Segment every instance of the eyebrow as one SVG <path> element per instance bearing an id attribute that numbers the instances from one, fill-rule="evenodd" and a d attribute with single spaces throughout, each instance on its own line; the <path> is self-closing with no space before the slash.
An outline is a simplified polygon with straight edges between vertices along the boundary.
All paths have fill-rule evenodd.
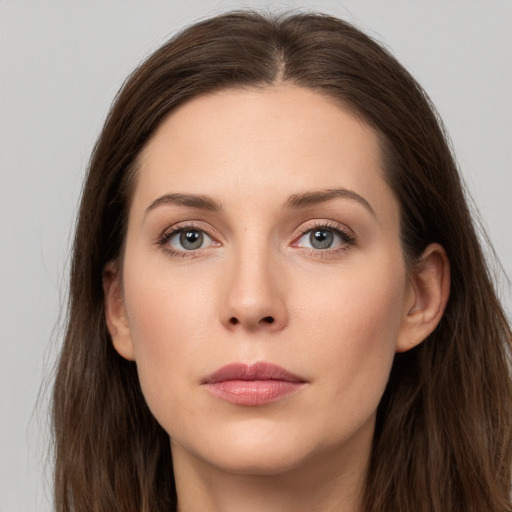
<path id="1" fill-rule="evenodd" d="M 365 207 L 373 216 L 376 216 L 375 212 L 369 202 L 365 198 L 353 191 L 343 188 L 338 188 L 334 189 L 306 192 L 292 195 L 285 203 L 285 208 L 290 208 L 294 209 L 299 208 L 304 208 L 312 206 L 338 198 L 345 198 L 355 200 Z"/>
<path id="2" fill-rule="evenodd" d="M 284 208 L 291 209 L 297 209 L 306 208 L 312 206 L 338 198 L 346 198 L 354 200 L 358 202 L 362 205 L 375 217 L 375 212 L 368 201 L 354 191 L 342 188 L 306 192 L 292 195 L 284 204 Z M 149 205 L 145 212 L 146 215 L 157 207 L 164 205 L 175 205 L 217 212 L 222 211 L 222 205 L 209 196 L 203 195 L 175 193 L 166 194 L 158 198 Z"/>
<path id="3" fill-rule="evenodd" d="M 217 212 L 222 210 L 222 206 L 210 197 L 209 196 L 201 195 L 177 193 L 172 193 L 161 196 L 151 203 L 146 209 L 145 214 L 146 215 L 157 207 L 164 205 L 175 205 L 182 206 L 204 210 Z"/>

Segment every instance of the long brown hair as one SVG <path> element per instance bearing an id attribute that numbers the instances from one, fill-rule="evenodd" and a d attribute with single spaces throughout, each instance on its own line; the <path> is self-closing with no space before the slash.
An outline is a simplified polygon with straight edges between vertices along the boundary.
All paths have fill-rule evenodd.
<path id="1" fill-rule="evenodd" d="M 232 87 L 265 87 L 281 82 L 294 83 L 339 101 L 375 129 L 380 136 L 386 179 L 400 202 L 402 246 L 410 266 L 430 242 L 438 242 L 446 249 L 451 265 L 451 295 L 444 317 L 430 338 L 413 350 L 397 355 L 379 410 L 364 498 L 365 512 L 511 512 L 510 492 L 512 455 L 512 389 L 510 371 L 511 330 L 493 288 L 468 207 L 463 187 L 441 124 L 427 96 L 407 71 L 381 46 L 345 21 L 319 14 L 266 15 L 243 10 L 215 17 L 186 29 L 160 48 L 130 76 L 115 100 L 93 153 L 81 200 L 73 251 L 67 331 L 59 363 L 53 398 L 53 416 L 55 436 L 55 500 L 57 512 L 160 512 L 171 510 L 176 503 L 169 438 L 149 412 L 139 386 L 135 364 L 121 358 L 114 350 L 105 324 L 102 272 L 106 263 L 120 258 L 137 157 L 165 116 L 182 103 L 201 94 Z"/>

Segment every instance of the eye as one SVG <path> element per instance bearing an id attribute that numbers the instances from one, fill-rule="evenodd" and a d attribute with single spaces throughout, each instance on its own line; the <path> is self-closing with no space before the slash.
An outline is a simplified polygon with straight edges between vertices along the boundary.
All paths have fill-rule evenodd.
<path id="1" fill-rule="evenodd" d="M 303 232 L 299 239 L 294 244 L 295 246 L 318 250 L 340 249 L 348 246 L 354 244 L 354 237 L 351 235 L 340 229 L 326 226 L 318 226 Z"/>
<path id="2" fill-rule="evenodd" d="M 316 229 L 309 232 L 308 241 L 311 247 L 317 249 L 327 249 L 331 247 L 335 239 L 335 235 L 332 231 L 324 229 Z"/>
<path id="3" fill-rule="evenodd" d="M 192 251 L 205 248 L 214 245 L 214 242 L 212 238 L 202 230 L 194 228 L 181 228 L 165 236 L 165 243 L 175 250 L 180 251 Z"/>

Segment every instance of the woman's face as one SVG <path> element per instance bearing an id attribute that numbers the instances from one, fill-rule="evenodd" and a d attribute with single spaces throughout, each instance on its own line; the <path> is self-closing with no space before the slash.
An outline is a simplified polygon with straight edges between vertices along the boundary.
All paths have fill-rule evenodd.
<path id="1" fill-rule="evenodd" d="M 283 85 L 259 90 L 228 90 L 194 99 L 167 117 L 143 152 L 129 217 L 122 273 L 121 328 L 113 334 L 114 346 L 125 357 L 135 359 L 144 396 L 154 416 L 170 436 L 175 461 L 194 461 L 233 472 L 265 474 L 284 472 L 308 463 L 364 463 L 371 445 L 376 409 L 387 381 L 395 351 L 405 345 L 404 320 L 415 299 L 408 283 L 399 237 L 399 205 L 383 177 L 377 136 L 367 125 L 327 99 L 307 89 Z"/>

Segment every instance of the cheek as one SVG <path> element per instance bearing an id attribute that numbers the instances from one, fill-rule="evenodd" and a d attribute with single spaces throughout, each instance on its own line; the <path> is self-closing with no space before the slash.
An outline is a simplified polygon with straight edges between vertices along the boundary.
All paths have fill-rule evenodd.
<path id="1" fill-rule="evenodd" d="M 141 387 L 148 404 L 157 419 L 161 419 L 163 409 L 168 409 L 171 414 L 176 401 L 187 392 L 189 383 L 197 377 L 197 371 L 191 363 L 203 360 L 204 346 L 212 341 L 207 339 L 214 316 L 211 300 L 211 293 L 206 290 L 206 286 L 201 287 L 201 292 L 197 293 L 196 283 L 180 275 L 141 266 L 125 264 L 125 301 L 127 314 Z M 180 404 L 181 411 L 184 404 Z"/>
<path id="2" fill-rule="evenodd" d="M 185 267 L 170 264 L 162 255 L 148 253 L 147 249 L 135 247 L 124 261 L 124 294 L 127 313 L 136 353 L 145 358 L 150 356 L 156 360 L 167 353 L 189 347 L 192 351 L 203 334 L 202 325 L 211 321 L 212 312 L 211 303 L 212 293 L 211 289 L 212 283 L 205 281 L 205 273 L 191 272 Z"/>
<path id="3" fill-rule="evenodd" d="M 303 326 L 304 338 L 308 340 L 306 344 L 314 343 L 314 351 L 304 345 L 303 351 L 309 350 L 311 367 L 323 368 L 323 379 L 319 379 L 319 384 L 326 384 L 319 407 L 333 415 L 331 419 L 333 430 L 342 424 L 355 426 L 363 422 L 374 413 L 385 389 L 394 357 L 396 344 L 402 322 L 406 280 L 404 268 L 391 261 L 388 266 L 368 268 L 360 272 L 353 267 L 350 274 L 335 279 L 336 285 L 326 280 L 322 291 L 318 281 L 306 300 L 302 301 L 300 316 L 310 319 L 310 323 Z"/>
<path id="4" fill-rule="evenodd" d="M 378 348 L 383 340 L 394 343 L 403 319 L 406 284 L 405 268 L 401 263 L 401 257 L 395 258 L 390 257 L 377 261 L 371 261 L 341 269 L 337 272 L 328 272 L 324 275 L 316 275 L 308 280 L 302 276 L 296 289 L 290 295 L 299 297 L 297 317 L 310 318 L 312 327 L 320 328 L 318 335 L 324 334 L 326 339 L 344 340 L 347 344 L 358 339 L 361 349 Z"/>

